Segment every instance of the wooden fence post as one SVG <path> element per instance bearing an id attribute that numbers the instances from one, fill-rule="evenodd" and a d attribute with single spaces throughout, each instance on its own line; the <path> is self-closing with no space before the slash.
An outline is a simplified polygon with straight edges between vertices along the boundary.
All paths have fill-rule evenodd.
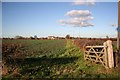
<path id="1" fill-rule="evenodd" d="M 113 54 L 112 41 L 110 40 L 108 40 L 106 41 L 107 45 L 107 49 L 108 61 L 109 68 L 113 68 L 114 66 L 114 59 Z"/>
<path id="2" fill-rule="evenodd" d="M 108 60 L 107 47 L 107 43 L 105 42 L 103 43 L 104 47 L 104 51 L 105 55 L 104 54 L 105 58 L 104 56 L 105 60 L 105 68 L 108 68 Z"/>

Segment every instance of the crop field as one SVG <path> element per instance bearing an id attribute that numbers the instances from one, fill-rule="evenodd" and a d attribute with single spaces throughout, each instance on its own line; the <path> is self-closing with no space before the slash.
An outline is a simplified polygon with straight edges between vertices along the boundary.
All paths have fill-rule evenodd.
<path id="1" fill-rule="evenodd" d="M 83 52 L 77 45 L 76 46 L 72 40 L 3 40 L 2 47 L 2 64 L 3 68 L 2 70 L 3 74 L 2 75 L 3 79 L 8 78 L 17 78 L 22 79 L 35 78 L 33 79 L 40 78 L 118 78 L 120 73 L 119 74 L 118 69 L 112 69 L 108 70 L 104 68 L 101 64 L 91 64 L 91 62 L 89 61 L 85 61 L 83 56 L 84 56 Z"/>

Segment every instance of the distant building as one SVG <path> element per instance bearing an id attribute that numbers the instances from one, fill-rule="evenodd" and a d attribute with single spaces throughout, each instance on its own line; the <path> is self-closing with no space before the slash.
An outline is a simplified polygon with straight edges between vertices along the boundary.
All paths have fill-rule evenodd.
<path id="1" fill-rule="evenodd" d="M 56 38 L 53 36 L 48 36 L 47 40 L 48 39 L 53 40 Z"/>

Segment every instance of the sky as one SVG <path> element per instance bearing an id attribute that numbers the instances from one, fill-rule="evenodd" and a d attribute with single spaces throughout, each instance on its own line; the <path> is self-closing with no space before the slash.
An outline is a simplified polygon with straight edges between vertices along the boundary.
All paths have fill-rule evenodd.
<path id="1" fill-rule="evenodd" d="M 81 36 L 82 37 L 94 37 L 99 38 L 108 36 L 111 37 L 115 37 L 117 36 L 116 31 L 116 27 L 112 27 L 113 24 L 118 24 L 118 3 L 116 2 L 93 2 L 89 4 L 90 3 L 79 3 L 75 4 L 75 2 L 2 2 L 2 36 L 5 37 L 14 37 L 18 35 L 26 37 L 28 37 L 36 35 L 39 37 L 55 36 L 59 36 L 63 37 L 69 34 L 72 36 L 77 37 Z"/>

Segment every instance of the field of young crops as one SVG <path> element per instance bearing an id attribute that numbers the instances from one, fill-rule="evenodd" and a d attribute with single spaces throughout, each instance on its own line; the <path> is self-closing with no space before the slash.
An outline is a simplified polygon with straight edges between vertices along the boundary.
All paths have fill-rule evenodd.
<path id="1" fill-rule="evenodd" d="M 115 78 L 119 76 L 119 75 L 117 71 L 113 69 L 114 70 L 106 70 L 102 65 L 98 64 L 91 64 L 91 62 L 87 61 L 84 60 L 83 53 L 76 45 L 75 46 L 71 40 L 3 40 L 2 50 L 3 70 L 3 78 L 19 78 L 23 79 L 30 78 L 112 78 L 110 77 Z"/>

